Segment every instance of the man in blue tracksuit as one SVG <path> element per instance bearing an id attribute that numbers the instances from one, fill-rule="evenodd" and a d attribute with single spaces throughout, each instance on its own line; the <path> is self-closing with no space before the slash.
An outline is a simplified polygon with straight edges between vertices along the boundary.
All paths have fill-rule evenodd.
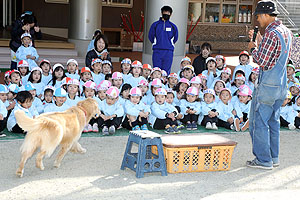
<path id="1" fill-rule="evenodd" d="M 174 46 L 178 39 L 178 30 L 176 26 L 176 25 L 169 21 L 170 17 L 172 13 L 172 8 L 168 6 L 165 6 L 161 8 L 162 17 L 151 25 L 148 36 L 149 39 L 152 44 L 153 53 L 152 57 L 153 67 L 158 67 L 164 70 L 169 74 L 171 69 L 173 58 L 173 56 Z"/>

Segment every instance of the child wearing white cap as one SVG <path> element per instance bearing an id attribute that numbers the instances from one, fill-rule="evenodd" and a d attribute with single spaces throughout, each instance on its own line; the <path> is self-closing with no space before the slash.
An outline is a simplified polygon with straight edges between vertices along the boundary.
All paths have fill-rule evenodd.
<path id="1" fill-rule="evenodd" d="M 53 96 L 55 89 L 53 86 L 46 86 L 44 89 L 44 93 L 42 103 L 44 107 L 44 108 L 50 104 L 53 103 Z"/>
<path id="2" fill-rule="evenodd" d="M 191 65 L 186 65 L 182 70 L 182 77 L 188 79 L 189 81 L 193 78 L 195 74 L 194 73 L 194 67 Z"/>
<path id="3" fill-rule="evenodd" d="M 229 88 L 230 90 L 231 86 L 231 77 L 230 79 L 231 73 L 231 69 L 227 67 L 224 67 L 222 71 L 221 70 L 221 74 L 219 78 L 219 79 L 225 82 L 226 86 L 226 88 Z"/>
<path id="4" fill-rule="evenodd" d="M 31 93 L 27 91 L 19 91 L 16 97 L 17 104 L 16 105 L 9 116 L 7 122 L 7 127 L 8 131 L 16 133 L 21 133 L 25 134 L 25 133 L 19 126 L 16 121 L 15 114 L 14 114 L 16 110 L 23 110 L 28 117 L 32 118 L 34 117 L 33 113 L 29 112 L 31 111 L 29 110 L 32 105 L 33 99 L 33 97 Z"/>
<path id="5" fill-rule="evenodd" d="M 218 128 L 217 126 L 219 113 L 218 109 L 218 105 L 215 101 L 215 95 L 216 97 L 214 90 L 210 89 L 204 90 L 204 94 L 203 97 L 204 101 L 202 102 L 201 103 L 202 110 L 201 117 L 199 117 L 198 124 L 200 124 L 206 128 L 207 129 L 217 130 Z"/>
<path id="6" fill-rule="evenodd" d="M 52 86 L 56 89 L 61 87 L 63 79 L 66 77 L 64 70 L 64 68 L 62 64 L 58 63 L 54 65 L 53 68 L 52 78 L 47 85 L 51 85 Z"/>
<path id="7" fill-rule="evenodd" d="M 32 84 L 36 90 L 36 93 L 37 97 L 41 99 L 42 97 L 45 85 L 41 80 L 42 80 L 42 69 L 39 67 L 34 67 L 31 71 L 28 79 L 28 83 L 32 83 Z"/>
<path id="8" fill-rule="evenodd" d="M 129 130 L 148 130 L 147 123 L 148 125 L 148 121 L 147 119 L 150 113 L 150 106 L 146 106 L 145 104 L 141 102 L 142 94 L 141 90 L 137 87 L 130 89 L 129 101 L 126 101 L 124 108 L 125 108 L 125 118 L 123 122 L 122 127 L 126 128 Z"/>
<path id="9" fill-rule="evenodd" d="M 2 132 L 6 126 L 7 120 L 7 114 L 8 114 L 5 104 L 6 100 L 7 102 L 7 97 L 8 89 L 5 85 L 1 84 L 0 85 L 0 137 L 4 137 L 7 136 L 3 133 Z"/>
<path id="10" fill-rule="evenodd" d="M 167 89 L 171 89 L 174 90 L 176 85 L 177 85 L 178 81 L 178 75 L 175 73 L 170 73 L 167 78 L 167 82 L 165 87 L 166 91 Z"/>
<path id="11" fill-rule="evenodd" d="M 78 79 L 72 79 L 67 82 L 67 98 L 66 103 L 69 107 L 76 106 L 78 102 L 82 100 L 80 97 L 80 91 L 79 86 L 80 84 Z"/>
<path id="12" fill-rule="evenodd" d="M 123 77 L 122 73 L 118 72 L 114 72 L 112 75 L 112 85 L 116 87 L 120 90 L 122 85 L 123 85 L 124 81 L 123 82 Z"/>
<path id="13" fill-rule="evenodd" d="M 180 132 L 177 127 L 177 122 L 176 117 L 178 113 L 177 109 L 172 105 L 166 102 L 167 91 L 163 88 L 158 88 L 155 92 L 155 102 L 152 103 L 151 108 L 151 113 L 149 117 L 149 122 L 154 129 L 165 129 L 165 132 L 171 134 Z"/>
<path id="14" fill-rule="evenodd" d="M 121 72 L 123 76 L 124 83 L 128 83 L 128 82 L 132 76 L 131 72 L 130 74 L 131 70 L 131 66 L 132 62 L 129 58 L 126 58 L 122 60 L 121 63 Z"/>
<path id="15" fill-rule="evenodd" d="M 118 101 L 119 95 L 119 91 L 116 87 L 112 86 L 106 91 L 106 98 L 103 102 L 102 100 L 100 107 L 99 105 L 99 108 L 101 112 L 98 122 L 98 127 L 103 129 L 102 130 L 103 135 L 113 135 L 118 127 L 121 125 L 122 119 L 124 115 L 124 111 L 123 107 Z"/>
<path id="16" fill-rule="evenodd" d="M 185 114 L 184 115 L 183 119 L 181 120 L 186 126 L 187 130 L 197 130 L 197 123 L 199 115 L 201 111 L 201 106 L 200 101 L 198 97 L 199 92 L 197 88 L 195 87 L 189 87 L 186 92 L 186 94 L 185 98 L 180 101 L 180 105 L 181 113 Z"/>
<path id="17" fill-rule="evenodd" d="M 11 84 L 8 86 L 8 90 L 9 90 L 7 94 L 7 101 L 5 101 L 5 105 L 8 112 L 8 116 L 9 116 L 11 112 L 14 108 L 16 104 L 15 97 L 16 99 L 17 94 L 19 91 L 19 87 L 15 84 Z"/>
<path id="18" fill-rule="evenodd" d="M 25 60 L 29 63 L 29 66 L 30 70 L 34 67 L 38 67 L 37 63 L 35 62 L 39 59 L 39 55 L 38 55 L 36 50 L 32 45 L 31 35 L 29 33 L 25 33 L 21 35 L 21 37 L 22 45 L 19 47 L 16 53 L 16 57 L 18 61 Z"/>
<path id="19" fill-rule="evenodd" d="M 46 85 L 48 85 L 49 82 L 52 78 L 51 69 L 51 65 L 49 60 L 43 59 L 40 63 L 39 67 L 42 69 L 42 82 Z"/>
<path id="20" fill-rule="evenodd" d="M 206 62 L 207 70 L 205 70 L 201 73 L 204 74 L 207 78 L 207 87 L 210 88 L 211 88 L 211 87 L 215 80 L 219 79 L 219 77 L 221 73 L 217 68 L 216 66 L 216 62 L 215 58 L 211 57 L 208 57 L 206 60 Z"/>
<path id="21" fill-rule="evenodd" d="M 178 78 L 182 78 L 183 76 L 182 71 L 184 67 L 188 65 L 192 65 L 192 63 L 191 58 L 190 58 L 187 56 L 185 56 L 182 60 L 181 58 L 180 66 L 180 70 L 177 72 Z"/>
<path id="22" fill-rule="evenodd" d="M 97 85 L 99 85 L 102 80 L 104 80 L 105 77 L 103 73 L 101 73 L 102 71 L 102 60 L 98 58 L 96 58 L 92 60 L 91 67 L 92 74 L 93 80 L 96 84 Z"/>
<path id="23" fill-rule="evenodd" d="M 67 110 L 70 107 L 65 103 L 66 101 L 67 95 L 66 91 L 62 88 L 57 88 L 54 93 L 53 100 L 54 102 L 45 107 L 44 111 L 45 113 L 50 112 L 58 112 Z"/>
<path id="24" fill-rule="evenodd" d="M 69 59 L 67 62 L 67 70 L 68 72 L 66 74 L 67 77 L 71 77 L 70 78 L 79 80 L 80 78 L 79 74 L 78 73 L 79 69 L 78 62 L 74 59 Z"/>

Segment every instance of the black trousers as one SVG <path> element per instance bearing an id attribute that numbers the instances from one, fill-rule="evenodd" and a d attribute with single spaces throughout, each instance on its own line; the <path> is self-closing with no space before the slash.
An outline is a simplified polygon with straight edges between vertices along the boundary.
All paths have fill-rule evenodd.
<path id="1" fill-rule="evenodd" d="M 160 130 L 165 129 L 166 126 L 169 125 L 171 126 L 176 125 L 177 127 L 177 122 L 176 120 L 174 121 L 173 122 L 171 118 L 162 119 L 156 118 L 155 122 L 153 126 L 154 129 L 156 129 Z"/>
<path id="2" fill-rule="evenodd" d="M 4 118 L 3 120 L 0 120 L 0 132 L 3 131 L 6 126 L 6 120 L 8 119 Z"/>
<path id="3" fill-rule="evenodd" d="M 207 126 L 205 125 L 209 122 L 212 123 L 216 123 L 217 125 L 218 121 L 218 118 L 216 117 L 209 117 L 209 115 L 205 115 L 201 123 L 202 126 Z"/>
<path id="4" fill-rule="evenodd" d="M 133 126 L 130 126 L 129 120 L 127 116 L 126 116 L 122 124 L 122 127 L 127 129 L 130 130 L 134 127 L 138 125 L 140 126 L 144 124 L 148 124 L 148 122 L 147 118 L 143 118 L 142 116 L 141 121 L 139 121 L 139 117 L 137 117 L 137 119 L 133 122 L 130 124 Z"/>
<path id="5" fill-rule="evenodd" d="M 247 113 L 243 113 L 243 122 L 246 122 L 248 119 L 248 114 Z"/>
<path id="6" fill-rule="evenodd" d="M 231 125 L 233 124 L 228 123 L 230 122 L 224 121 L 218 118 L 218 121 L 217 126 L 227 128 L 225 129 L 230 129 L 231 131 Z"/>
<path id="7" fill-rule="evenodd" d="M 18 124 L 17 124 L 12 128 L 12 132 L 15 133 L 27 134 L 26 133 L 23 129 L 20 128 Z"/>
<path id="8" fill-rule="evenodd" d="M 122 120 L 123 117 L 116 117 L 109 120 L 104 121 L 103 118 L 99 117 L 98 120 L 98 126 L 99 128 L 103 128 L 103 126 L 108 126 L 106 127 L 115 126 L 116 130 L 121 124 Z"/>
<path id="9" fill-rule="evenodd" d="M 188 115 L 184 115 L 184 117 L 181 121 L 185 124 L 187 124 L 187 122 L 197 122 L 199 115 L 193 114 L 186 114 Z"/>
<path id="10" fill-rule="evenodd" d="M 289 123 L 282 117 L 280 115 L 280 125 L 283 127 L 288 127 Z"/>
<path id="11" fill-rule="evenodd" d="M 93 124 L 98 123 L 99 117 L 97 118 L 92 118 L 89 122 L 89 124 L 93 126 Z"/>
<path id="12" fill-rule="evenodd" d="M 296 117 L 295 120 L 295 125 L 298 129 L 300 125 L 300 118 L 298 117 Z"/>

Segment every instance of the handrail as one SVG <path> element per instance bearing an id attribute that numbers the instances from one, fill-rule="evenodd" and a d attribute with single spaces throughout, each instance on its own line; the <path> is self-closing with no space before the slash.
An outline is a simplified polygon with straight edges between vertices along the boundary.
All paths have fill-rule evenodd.
<path id="1" fill-rule="evenodd" d="M 298 28 L 294 22 L 289 16 L 289 13 L 287 9 L 286 11 L 286 9 L 282 4 L 282 3 L 277 0 L 275 0 L 277 4 L 279 9 L 281 12 L 283 16 L 283 20 L 287 21 L 293 28 L 297 28 L 298 30 Z"/>

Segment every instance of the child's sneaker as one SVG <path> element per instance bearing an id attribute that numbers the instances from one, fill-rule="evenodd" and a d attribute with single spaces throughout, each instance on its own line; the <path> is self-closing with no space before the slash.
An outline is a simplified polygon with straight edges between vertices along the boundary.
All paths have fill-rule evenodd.
<path id="1" fill-rule="evenodd" d="M 104 136 L 109 135 L 109 131 L 107 126 L 104 126 L 102 130 L 103 135 L 106 135 Z"/>
<path id="2" fill-rule="evenodd" d="M 93 129 L 92 125 L 88 124 L 87 127 L 87 132 L 92 132 L 93 130 Z"/>
<path id="3" fill-rule="evenodd" d="M 192 122 L 191 125 L 192 126 L 192 130 L 197 130 L 197 126 L 196 122 Z"/>
<path id="4" fill-rule="evenodd" d="M 3 137 L 7 137 L 5 136 L 7 135 L 2 132 L 0 132 L 0 138 Z"/>
<path id="5" fill-rule="evenodd" d="M 218 128 L 216 124 L 217 123 L 212 123 L 212 129 L 214 130 L 218 130 Z"/>
<path id="6" fill-rule="evenodd" d="M 113 126 L 110 126 L 108 131 L 110 135 L 116 134 L 115 133 L 115 126 L 111 125 Z"/>
<path id="7" fill-rule="evenodd" d="M 241 131 L 244 131 L 248 129 L 249 127 L 249 120 L 247 120 L 243 125 L 241 129 Z"/>
<path id="8" fill-rule="evenodd" d="M 295 130 L 296 128 L 294 124 L 289 124 L 288 126 L 289 130 Z"/>
<path id="9" fill-rule="evenodd" d="M 192 125 L 189 121 L 186 125 L 186 129 L 188 130 L 192 130 Z"/>
<path id="10" fill-rule="evenodd" d="M 180 133 L 182 132 L 174 125 L 172 127 L 174 131 L 175 134 Z"/>
<path id="11" fill-rule="evenodd" d="M 137 125 L 131 129 L 134 131 L 139 130 L 141 130 L 139 126 Z"/>
<path id="12" fill-rule="evenodd" d="M 207 122 L 206 125 L 206 129 L 212 129 L 212 125 L 211 122 Z"/>
<path id="13" fill-rule="evenodd" d="M 83 133 L 87 133 L 88 131 L 88 125 L 86 125 L 83 130 Z"/>
<path id="14" fill-rule="evenodd" d="M 231 123 L 230 128 L 231 130 L 235 131 L 236 130 L 234 125 L 232 124 Z"/>
<path id="15" fill-rule="evenodd" d="M 147 125 L 145 124 L 144 123 L 141 127 L 141 130 L 147 131 L 148 129 Z"/>
<path id="16" fill-rule="evenodd" d="M 173 128 L 174 127 L 169 126 L 169 127 L 165 129 L 165 133 L 170 134 L 174 134 L 175 132 Z"/>
<path id="17" fill-rule="evenodd" d="M 239 120 L 240 119 L 236 118 L 235 117 L 234 122 L 235 131 L 238 131 L 236 132 L 240 131 Z"/>
<path id="18" fill-rule="evenodd" d="M 94 123 L 92 127 L 92 131 L 95 132 L 99 132 L 98 124 L 96 123 Z"/>
<path id="19" fill-rule="evenodd" d="M 180 130 L 184 129 L 184 125 L 178 120 L 177 121 L 178 124 L 177 129 Z"/>

